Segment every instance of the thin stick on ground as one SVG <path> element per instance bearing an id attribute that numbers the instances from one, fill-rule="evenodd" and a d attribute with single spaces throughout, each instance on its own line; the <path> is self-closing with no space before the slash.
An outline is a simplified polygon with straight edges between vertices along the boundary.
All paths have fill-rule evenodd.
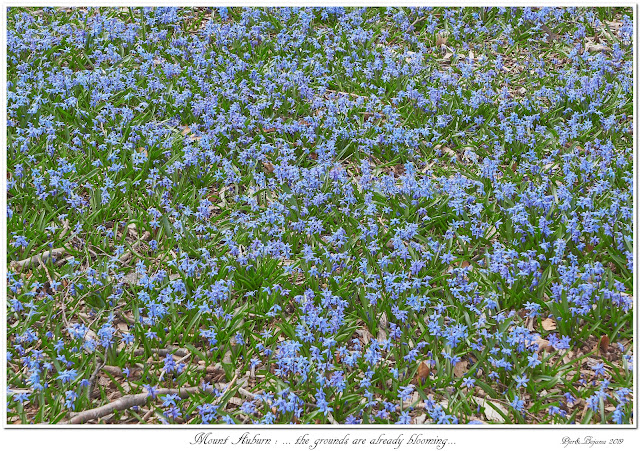
<path id="1" fill-rule="evenodd" d="M 115 401 L 103 406 L 81 412 L 75 416 L 68 422 L 63 422 L 58 424 L 82 424 L 92 420 L 97 420 L 114 412 L 126 410 L 133 407 L 146 404 L 150 398 L 150 394 L 147 392 L 135 395 L 127 395 L 122 397 Z M 191 387 L 176 389 L 159 389 L 155 391 L 156 395 L 160 395 L 177 394 L 180 398 L 185 399 L 194 394 L 203 391 L 209 393 L 213 393 L 213 388 Z M 231 388 L 238 378 L 238 372 L 226 387 L 225 392 Z M 219 401 L 222 396 L 220 396 L 214 403 Z"/>
<path id="2" fill-rule="evenodd" d="M 60 257 L 66 253 L 66 248 L 57 248 L 50 251 L 46 251 L 26 259 L 19 261 L 10 263 L 8 266 L 18 271 L 29 268 L 33 265 L 38 264 L 43 264 L 47 261 L 51 259 Z"/>
<path id="3" fill-rule="evenodd" d="M 93 399 L 93 391 L 95 387 L 96 379 L 100 371 L 104 366 L 106 362 L 106 358 L 107 350 L 105 350 L 104 356 L 100 361 L 96 356 L 96 367 L 94 371 L 90 377 L 89 382 L 88 393 L 89 399 Z"/>

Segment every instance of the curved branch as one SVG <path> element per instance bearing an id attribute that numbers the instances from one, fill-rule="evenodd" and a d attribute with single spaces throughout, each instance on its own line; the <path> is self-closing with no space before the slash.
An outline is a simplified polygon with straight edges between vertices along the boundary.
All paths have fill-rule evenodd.
<path id="1" fill-rule="evenodd" d="M 77 415 L 71 418 L 69 422 L 63 422 L 58 424 L 81 424 L 91 420 L 96 420 L 117 411 L 125 410 L 133 407 L 146 404 L 150 397 L 150 393 L 146 392 L 135 395 L 126 395 L 108 404 L 92 409 L 81 412 Z M 176 394 L 184 399 L 195 393 L 203 390 L 199 387 L 189 387 L 180 389 L 159 389 L 156 391 L 157 395 Z M 204 392 L 212 392 L 211 387 Z"/>
<path id="2" fill-rule="evenodd" d="M 66 248 L 58 248 L 50 251 L 46 251 L 26 259 L 19 261 L 10 262 L 9 267 L 10 267 L 19 271 L 26 269 L 36 264 L 41 264 L 45 263 L 49 260 L 55 258 L 57 259 L 66 253 Z"/>
<path id="3" fill-rule="evenodd" d="M 62 422 L 58 424 L 81 424 L 91 420 L 96 420 L 117 411 L 122 411 L 136 406 L 145 405 L 151 396 L 147 391 L 143 393 L 134 395 L 126 395 L 114 401 L 103 406 L 81 412 L 75 416 L 68 422 Z M 200 392 L 212 393 L 214 389 L 210 387 L 205 389 L 198 387 L 188 387 L 179 389 L 159 389 L 155 391 L 157 395 L 161 395 L 176 394 L 183 399 L 187 398 L 193 394 Z M 238 372 L 228 384 L 224 393 L 232 387 L 238 378 Z M 219 401 L 223 395 L 221 395 L 214 403 Z"/>

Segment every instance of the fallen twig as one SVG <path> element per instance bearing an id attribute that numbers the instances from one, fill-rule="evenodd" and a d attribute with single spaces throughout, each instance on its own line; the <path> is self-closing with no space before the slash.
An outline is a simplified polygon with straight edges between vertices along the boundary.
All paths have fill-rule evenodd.
<path id="1" fill-rule="evenodd" d="M 146 423 L 153 414 L 155 410 L 155 409 L 152 408 L 148 410 L 142 418 L 142 421 Z"/>
<path id="2" fill-rule="evenodd" d="M 59 424 L 81 424 L 91 420 L 96 420 L 103 417 L 118 411 L 126 410 L 135 406 L 139 406 L 145 404 L 149 399 L 151 395 L 147 392 L 135 395 L 127 395 L 103 406 L 81 412 L 72 418 L 67 422 L 63 422 Z M 213 392 L 213 388 L 191 387 L 176 389 L 159 389 L 155 391 L 156 395 L 163 395 L 176 394 L 183 399 L 187 398 L 193 394 L 203 391 L 209 393 Z M 228 384 L 224 392 L 230 389 L 236 381 L 238 377 L 237 371 L 233 378 Z M 219 401 L 223 395 L 221 395 L 214 403 Z"/>
<path id="3" fill-rule="evenodd" d="M 93 399 L 93 390 L 95 386 L 97 376 L 100 371 L 104 365 L 104 361 L 100 361 L 97 365 L 89 380 L 89 384 L 88 393 L 89 399 Z"/>
<path id="4" fill-rule="evenodd" d="M 37 263 L 43 264 L 47 261 L 51 259 L 60 257 L 66 253 L 66 248 L 58 248 L 50 251 L 46 251 L 42 253 L 26 259 L 16 262 L 12 262 L 8 265 L 17 271 L 21 271 L 22 269 L 26 269 Z"/>
<path id="5" fill-rule="evenodd" d="M 248 397 L 254 399 L 258 396 L 257 395 L 252 393 L 249 391 L 243 388 L 238 388 L 238 393 L 242 395 L 243 396 Z"/>
<path id="6" fill-rule="evenodd" d="M 126 395 L 120 398 L 115 401 L 99 407 L 81 412 L 75 416 L 68 422 L 63 422 L 59 424 L 81 424 L 91 420 L 96 420 L 117 411 L 125 410 L 135 406 L 139 406 L 145 404 L 149 399 L 151 395 L 147 392 L 135 395 Z M 193 394 L 204 390 L 200 387 L 189 387 L 178 389 L 159 389 L 154 392 L 158 395 L 176 394 L 182 398 L 186 398 Z M 205 392 L 212 392 L 212 389 L 206 389 Z"/>

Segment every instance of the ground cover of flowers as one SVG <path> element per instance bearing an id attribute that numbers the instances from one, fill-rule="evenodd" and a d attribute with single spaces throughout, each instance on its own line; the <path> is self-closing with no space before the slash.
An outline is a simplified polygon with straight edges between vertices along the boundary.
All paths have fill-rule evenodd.
<path id="1" fill-rule="evenodd" d="M 7 162 L 7 413 L 9 423 L 412 423 L 632 423 L 633 379 L 632 12 L 630 8 L 430 8 L 306 9 L 175 8 L 8 9 Z"/>

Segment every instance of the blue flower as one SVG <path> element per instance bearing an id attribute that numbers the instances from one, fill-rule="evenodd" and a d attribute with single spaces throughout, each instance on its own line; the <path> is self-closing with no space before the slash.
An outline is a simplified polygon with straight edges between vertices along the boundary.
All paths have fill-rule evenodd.
<path id="1" fill-rule="evenodd" d="M 74 369 L 70 369 L 68 370 L 64 370 L 60 371 L 58 377 L 57 375 L 57 379 L 62 381 L 63 383 L 67 383 L 72 381 L 76 378 L 78 374 L 76 370 Z"/>

